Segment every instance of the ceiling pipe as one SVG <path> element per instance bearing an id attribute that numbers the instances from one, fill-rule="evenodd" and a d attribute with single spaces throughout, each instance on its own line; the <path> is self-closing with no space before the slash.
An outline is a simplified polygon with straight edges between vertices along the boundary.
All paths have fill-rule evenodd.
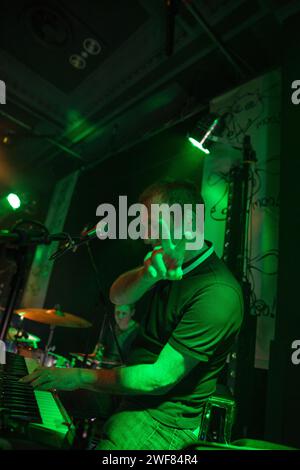
<path id="1" fill-rule="evenodd" d="M 184 1 L 183 2 L 186 8 L 205 32 L 222 53 L 227 60 L 232 66 L 240 76 L 241 78 L 246 79 L 247 74 L 233 55 L 228 49 L 225 45 L 223 41 L 219 38 L 210 26 L 205 19 L 195 8 L 190 2 Z M 247 63 L 248 72 L 253 73 L 249 65 Z"/>
<path id="2" fill-rule="evenodd" d="M 83 157 L 77 152 L 59 142 L 55 139 L 48 136 L 39 135 L 33 135 L 33 137 L 37 137 L 42 138 L 58 148 L 68 154 L 82 161 L 83 161 Z M 26 130 L 30 133 L 32 133 L 32 127 L 17 119 L 13 116 L 8 113 L 5 112 L 0 109 L 0 114 L 15 124 L 16 124 Z"/>

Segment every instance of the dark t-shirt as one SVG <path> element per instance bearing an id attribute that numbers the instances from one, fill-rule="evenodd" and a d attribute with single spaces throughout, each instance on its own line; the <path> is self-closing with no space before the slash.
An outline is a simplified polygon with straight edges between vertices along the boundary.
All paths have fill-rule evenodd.
<path id="1" fill-rule="evenodd" d="M 166 394 L 158 396 L 136 396 L 126 398 L 137 408 L 147 408 L 154 418 L 167 425 L 180 428 L 193 429 L 199 425 L 199 415 L 204 402 L 215 391 L 218 374 L 225 365 L 226 359 L 241 325 L 243 313 L 243 300 L 240 286 L 223 262 L 218 257 L 214 252 L 206 260 L 189 272 L 184 275 L 181 281 L 159 281 L 148 294 L 150 298 L 148 311 L 144 314 L 139 333 L 134 342 L 127 362 L 131 365 L 138 364 L 155 363 L 163 347 L 168 343 L 175 349 L 185 355 L 189 355 L 199 360 L 198 364 L 176 385 Z M 186 270 L 196 261 L 193 260 L 182 267 Z"/>

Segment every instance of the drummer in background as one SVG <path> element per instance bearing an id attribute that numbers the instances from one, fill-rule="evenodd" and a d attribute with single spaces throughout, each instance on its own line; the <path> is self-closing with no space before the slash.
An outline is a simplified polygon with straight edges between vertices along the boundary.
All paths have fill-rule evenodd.
<path id="1" fill-rule="evenodd" d="M 125 359 L 130 350 L 131 345 L 137 334 L 139 326 L 137 322 L 133 318 L 135 311 L 135 304 L 126 304 L 122 305 L 115 305 L 114 316 L 116 324 L 115 329 L 116 336 L 124 359 Z M 114 341 L 111 347 L 110 347 L 107 355 L 112 359 L 120 360 L 117 348 Z"/>

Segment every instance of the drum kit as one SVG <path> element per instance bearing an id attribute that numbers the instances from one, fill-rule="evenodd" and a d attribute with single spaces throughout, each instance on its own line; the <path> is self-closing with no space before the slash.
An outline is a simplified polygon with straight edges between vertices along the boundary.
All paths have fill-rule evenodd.
<path id="1" fill-rule="evenodd" d="M 3 316 L 0 322 L 0 341 L 5 340 L 7 350 L 13 352 L 36 359 L 42 366 L 71 367 L 90 367 L 94 368 L 107 367 L 112 367 L 123 364 L 122 351 L 117 340 L 115 331 L 111 321 L 106 301 L 102 292 L 99 274 L 90 249 L 88 251 L 96 277 L 100 293 L 100 299 L 104 308 L 104 315 L 97 344 L 91 355 L 80 352 L 72 352 L 69 359 L 54 353 L 53 338 L 55 327 L 80 328 L 88 328 L 93 325 L 86 320 L 70 313 L 63 312 L 58 305 L 51 309 L 39 308 L 32 308 L 16 309 L 16 299 L 20 298 L 21 288 L 23 286 L 27 267 L 27 251 L 29 247 L 46 244 L 56 241 L 64 243 L 51 255 L 50 260 L 54 260 L 70 251 L 75 252 L 78 247 L 85 245 L 89 246 L 89 242 L 96 237 L 96 228 L 74 237 L 65 233 L 49 234 L 48 230 L 40 223 L 33 223 L 42 231 L 38 234 L 26 226 L 27 221 L 21 221 L 15 224 L 12 230 L 0 230 L 0 244 L 16 247 L 21 249 L 14 250 L 16 269 L 15 273 L 11 280 L 6 307 L 0 306 Z M 47 325 L 49 329 L 48 339 L 44 348 L 40 346 L 40 338 L 25 331 L 23 327 L 16 327 L 11 319 L 19 317 L 18 324 L 22 324 L 23 319 L 29 320 Z M 117 347 L 121 362 L 103 361 L 104 349 L 102 345 L 104 341 L 104 331 L 108 324 Z"/>
<path id="2" fill-rule="evenodd" d="M 8 330 L 5 343 L 7 351 L 13 352 L 23 356 L 35 359 L 41 366 L 50 367 L 72 367 L 76 366 L 81 367 L 95 368 L 110 367 L 117 365 L 115 362 L 103 360 L 104 348 L 100 343 L 97 344 L 92 354 L 77 353 L 75 352 L 70 353 L 71 359 L 68 359 L 53 352 L 55 348 L 52 344 L 54 331 L 56 327 L 78 328 L 88 328 L 92 326 L 90 322 L 78 316 L 61 311 L 60 308 L 46 309 L 38 308 L 15 309 L 14 314 L 19 316 L 20 320 L 26 319 L 47 325 L 49 326 L 49 333 L 47 343 L 43 350 L 40 346 L 40 338 L 26 331 L 21 327 L 18 328 L 11 326 Z"/>

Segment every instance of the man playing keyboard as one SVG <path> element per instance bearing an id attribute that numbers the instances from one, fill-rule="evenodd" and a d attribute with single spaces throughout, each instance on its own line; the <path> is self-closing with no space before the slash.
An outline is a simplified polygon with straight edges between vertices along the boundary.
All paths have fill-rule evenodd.
<path id="1" fill-rule="evenodd" d="M 243 313 L 243 300 L 240 286 L 224 264 L 216 255 L 211 244 L 207 242 L 198 250 L 188 250 L 185 232 L 179 240 L 174 236 L 176 229 L 174 220 L 167 226 L 163 220 L 155 221 L 149 219 L 148 226 L 159 223 L 163 237 L 154 239 L 148 238 L 145 242 L 152 247 L 142 265 L 120 276 L 111 286 L 110 299 L 116 305 L 134 305 L 145 295 L 148 299 L 148 308 L 141 323 L 138 334 L 132 345 L 126 366 L 109 370 L 79 369 L 39 369 L 21 380 L 38 389 L 45 390 L 51 389 L 72 390 L 82 388 L 121 396 L 120 406 L 104 425 L 102 439 L 97 448 L 101 450 L 169 450 L 181 449 L 196 439 L 204 403 L 215 392 L 217 378 L 224 365 L 241 325 Z M 147 208 L 153 204 L 190 204 L 194 207 L 202 201 L 194 185 L 185 181 L 157 183 L 147 188 L 139 199 Z"/>

